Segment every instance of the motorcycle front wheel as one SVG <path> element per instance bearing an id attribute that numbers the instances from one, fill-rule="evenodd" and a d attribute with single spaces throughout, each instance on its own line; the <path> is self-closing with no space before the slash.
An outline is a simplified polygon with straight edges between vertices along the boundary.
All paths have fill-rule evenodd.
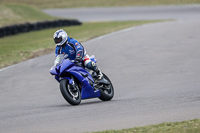
<path id="1" fill-rule="evenodd" d="M 60 90 L 64 98 L 69 104 L 74 105 L 79 105 L 81 102 L 81 96 L 79 88 L 77 84 L 76 85 L 76 82 L 74 86 L 70 84 L 69 83 L 67 79 L 64 79 L 60 81 Z"/>

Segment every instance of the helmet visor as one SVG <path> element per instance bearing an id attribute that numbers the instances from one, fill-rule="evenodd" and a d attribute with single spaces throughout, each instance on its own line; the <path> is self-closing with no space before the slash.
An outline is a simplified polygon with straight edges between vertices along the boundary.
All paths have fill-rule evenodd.
<path id="1" fill-rule="evenodd" d="M 62 40 L 61 36 L 60 38 L 55 37 L 57 38 L 54 38 L 55 45 L 56 44 L 57 44 L 61 42 Z"/>

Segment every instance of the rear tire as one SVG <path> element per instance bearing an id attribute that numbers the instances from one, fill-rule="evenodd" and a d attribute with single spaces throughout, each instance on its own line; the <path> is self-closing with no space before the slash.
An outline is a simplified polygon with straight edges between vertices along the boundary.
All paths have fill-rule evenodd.
<path id="1" fill-rule="evenodd" d="M 68 103 L 72 105 L 79 105 L 81 102 L 81 96 L 79 88 L 77 84 L 75 82 L 75 85 L 76 89 L 75 89 L 69 84 L 67 79 L 64 79 L 60 81 L 60 89 L 63 96 Z"/>
<path id="2" fill-rule="evenodd" d="M 99 89 L 101 94 L 99 98 L 100 100 L 104 101 L 108 101 L 112 99 L 114 95 L 114 89 L 112 84 L 109 78 L 103 73 L 105 79 L 109 81 L 110 83 L 110 85 L 102 85 L 105 87 L 102 87 Z"/>

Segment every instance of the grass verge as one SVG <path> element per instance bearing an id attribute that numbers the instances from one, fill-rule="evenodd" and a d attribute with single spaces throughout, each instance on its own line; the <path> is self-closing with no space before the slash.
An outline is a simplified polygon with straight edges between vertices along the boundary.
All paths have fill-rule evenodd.
<path id="1" fill-rule="evenodd" d="M 14 24 L 18 24 L 28 22 L 34 22 L 39 21 L 52 20 L 57 19 L 59 18 L 52 17 L 40 11 L 41 10 L 37 8 L 32 6 L 17 4 L 1 4 L 0 7 L 0 27 Z"/>
<path id="2" fill-rule="evenodd" d="M 28 59 L 52 52 L 54 51 L 55 45 L 53 39 L 53 33 L 57 30 L 60 28 L 52 28 L 54 29 L 48 29 L 40 31 L 36 31 L 32 32 L 19 34 L 14 36 L 10 36 L 2 38 L 0 38 L 0 68 L 6 67 L 6 66 L 14 64 Z M 65 30 L 66 30 L 69 35 L 70 36 L 82 42 L 89 40 L 89 39 L 97 37 L 101 35 L 105 34 L 122 29 L 134 26 L 149 23 L 156 22 L 158 21 L 127 21 L 123 22 L 99 22 L 87 23 L 83 23 L 83 25 L 77 26 L 63 27 L 59 27 L 61 28 Z"/>
<path id="3" fill-rule="evenodd" d="M 176 4 L 174 5 L 181 4 L 193 4 L 200 3 L 200 0 L 57 0 L 33 0 L 1 0 L 0 3 L 15 3 L 26 4 L 36 6 L 42 9 L 43 8 L 65 8 L 84 7 L 97 7 L 102 6 L 100 7 L 117 6 L 132 6 L 151 5 L 169 5 Z"/>
<path id="4" fill-rule="evenodd" d="M 200 119 L 196 119 L 192 120 L 179 122 L 169 122 L 163 123 L 156 125 L 151 125 L 142 127 L 138 127 L 126 129 L 118 130 L 110 130 L 98 132 L 94 132 L 97 133 L 199 133 L 200 131 Z"/>

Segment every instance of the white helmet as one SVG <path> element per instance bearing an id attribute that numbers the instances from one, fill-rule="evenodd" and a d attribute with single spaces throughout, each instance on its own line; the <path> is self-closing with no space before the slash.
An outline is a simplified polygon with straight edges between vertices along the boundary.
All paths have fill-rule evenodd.
<path id="1" fill-rule="evenodd" d="M 54 33 L 53 39 L 54 37 L 54 41 L 57 46 L 61 46 L 68 40 L 68 36 L 66 32 L 62 29 L 58 30 Z"/>

